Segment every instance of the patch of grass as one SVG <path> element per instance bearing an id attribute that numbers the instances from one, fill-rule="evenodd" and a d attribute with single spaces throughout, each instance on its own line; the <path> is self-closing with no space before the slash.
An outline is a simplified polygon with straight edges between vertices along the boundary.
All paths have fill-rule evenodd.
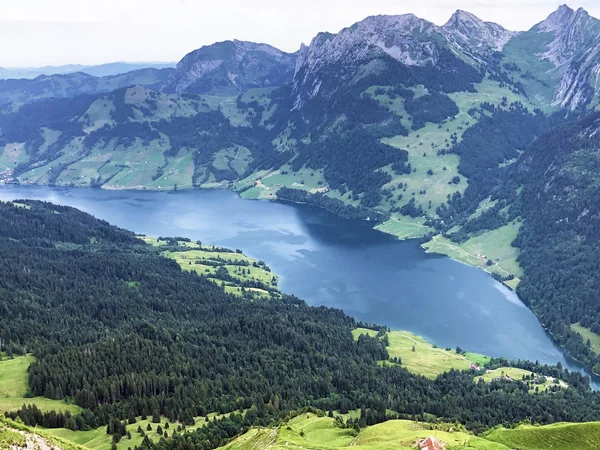
<path id="1" fill-rule="evenodd" d="M 157 432 L 158 425 L 171 436 L 176 429 L 178 428 L 179 424 L 168 421 L 165 417 L 161 417 L 160 423 L 153 423 L 151 418 L 142 419 L 138 416 L 136 423 L 127 425 L 125 429 L 131 433 L 131 440 L 126 436 L 122 437 L 117 446 L 117 450 L 127 450 L 130 446 L 131 448 L 140 447 L 145 435 L 153 442 L 158 442 L 161 437 Z M 60 429 L 45 429 L 46 433 L 66 441 L 81 445 L 90 450 L 110 450 L 112 442 L 112 437 L 106 433 L 106 426 L 86 431 L 74 431 L 62 428 Z M 195 417 L 195 424 L 191 426 L 186 426 L 184 430 L 190 432 L 202 427 L 206 424 L 205 417 Z M 212 414 L 208 414 L 209 420 L 216 416 L 221 417 L 223 415 Z M 137 431 L 139 426 L 144 431 L 144 437 Z M 152 431 L 147 431 L 148 424 L 152 427 Z M 166 423 L 169 423 L 169 428 L 165 428 Z"/>
<path id="2" fill-rule="evenodd" d="M 45 411 L 53 410 L 60 411 L 69 411 L 74 414 L 80 412 L 81 408 L 75 405 L 58 400 L 53 400 L 40 397 L 26 397 L 29 388 L 28 383 L 28 375 L 27 371 L 29 366 L 36 359 L 31 355 L 17 357 L 10 359 L 5 358 L 0 361 L 0 412 L 18 410 L 25 404 L 35 404 L 40 410 Z"/>
<path id="3" fill-rule="evenodd" d="M 204 95 L 200 98 L 212 109 L 218 110 L 220 109 L 224 116 L 227 117 L 233 126 L 250 126 L 250 121 L 249 114 L 238 109 L 236 96 L 225 96 Z"/>
<path id="4" fill-rule="evenodd" d="M 465 355 L 457 354 L 455 350 L 447 350 L 434 346 L 422 338 L 407 331 L 389 331 L 387 335 L 389 342 L 387 349 L 390 358 L 400 358 L 402 366 L 414 373 L 423 375 L 429 378 L 435 378 L 440 374 L 448 371 L 452 369 L 461 370 L 466 370 L 470 368 L 470 362 L 474 362 L 480 364 L 489 360 L 486 356 L 469 353 L 470 359 Z M 352 331 L 355 340 L 362 334 L 373 336 L 377 335 L 376 331 L 362 328 L 358 328 Z M 386 364 L 389 362 L 382 362 Z"/>
<path id="5" fill-rule="evenodd" d="M 392 216 L 391 218 L 375 227 L 378 230 L 395 236 L 401 239 L 409 239 L 422 237 L 428 233 L 433 231 L 433 229 L 427 226 L 423 225 L 424 221 L 423 217 L 413 218 L 405 216 L 397 216 L 399 217 Z"/>
<path id="6" fill-rule="evenodd" d="M 536 374 L 530 371 L 518 368 L 510 367 L 501 367 L 497 369 L 489 371 L 482 375 L 474 378 L 476 382 L 482 379 L 486 382 L 491 382 L 495 380 L 504 379 L 511 380 L 515 382 L 522 381 L 523 377 L 536 377 Z M 564 388 L 568 386 L 565 382 L 559 380 L 557 384 L 552 377 L 546 377 L 546 381 L 538 384 L 533 382 L 532 380 L 524 381 L 528 384 L 530 393 L 536 392 L 536 386 L 539 391 L 544 391 L 553 386 L 559 386 Z"/>
<path id="7" fill-rule="evenodd" d="M 254 186 L 240 193 L 242 197 L 248 199 L 276 199 L 276 193 L 282 187 L 288 187 L 296 189 L 306 190 L 312 193 L 321 192 L 328 192 L 328 187 L 325 181 L 322 169 L 316 170 L 303 168 L 295 172 L 288 166 L 284 165 L 280 169 L 272 171 L 258 171 L 239 181 L 234 184 L 234 188 L 240 190 L 249 186 Z"/>
<path id="8" fill-rule="evenodd" d="M 241 176 L 246 170 L 248 166 L 253 160 L 250 150 L 243 146 L 235 145 L 236 146 L 221 150 L 215 153 L 212 165 L 215 169 L 232 171 Z"/>
<path id="9" fill-rule="evenodd" d="M 334 419 L 326 417 L 319 417 L 313 414 L 302 414 L 275 428 L 255 428 L 220 449 L 223 450 L 286 449 L 290 450 L 309 449 L 336 449 L 381 450 L 395 449 L 404 450 L 414 449 L 417 441 L 435 434 L 440 441 L 449 449 L 454 448 L 482 449 L 491 450 L 509 450 L 505 445 L 480 438 L 461 430 L 449 431 L 452 427 L 441 425 L 435 431 L 433 425 L 404 420 L 393 420 L 361 429 L 359 433 L 352 429 L 337 427 Z"/>
<path id="10" fill-rule="evenodd" d="M 52 435 L 45 429 L 38 427 L 33 428 L 7 418 L 0 417 L 0 429 L 3 429 L 15 432 L 24 437 L 25 441 L 29 441 L 31 445 L 25 448 L 37 450 L 40 449 L 52 449 L 54 448 L 64 450 L 89 450 L 75 443 L 69 442 L 58 437 Z M 0 444 L 2 444 L 1 437 L 0 438 Z M 8 436 L 14 439 L 14 436 Z M 0 446 L 0 448 L 5 448 L 4 446 Z"/>
<path id="11" fill-rule="evenodd" d="M 277 275 L 273 274 L 264 262 L 257 261 L 241 253 L 226 251 L 222 248 L 208 245 L 202 245 L 192 242 L 186 242 L 180 241 L 178 245 L 191 249 L 184 251 L 164 251 L 162 255 L 175 260 L 183 270 L 194 271 L 199 274 L 203 274 L 213 281 L 224 286 L 226 291 L 241 296 L 244 292 L 241 288 L 245 285 L 244 290 L 262 296 L 271 296 L 268 290 L 259 287 L 247 286 L 255 282 L 259 282 L 276 292 L 278 279 Z M 142 236 L 144 241 L 154 246 L 164 246 L 168 244 L 153 237 Z M 219 272 L 226 269 L 232 280 L 219 279 Z"/>
<path id="12" fill-rule="evenodd" d="M 514 221 L 495 230 L 485 232 L 469 239 L 461 244 L 457 244 L 440 235 L 436 236 L 430 241 L 421 245 L 427 252 L 444 254 L 456 260 L 482 269 L 490 273 L 497 273 L 502 276 L 513 274 L 515 279 L 505 282 L 514 289 L 523 273 L 517 261 L 519 250 L 511 245 L 518 233 L 520 226 L 520 222 Z M 490 266 L 486 265 L 489 258 L 494 263 Z"/>
<path id="13" fill-rule="evenodd" d="M 24 143 L 11 143 L 5 145 L 0 152 L 0 172 L 7 170 L 14 170 L 17 165 L 25 162 L 29 159 L 24 147 Z"/>
<path id="14" fill-rule="evenodd" d="M 29 365 L 36 359 L 31 355 L 25 355 L 27 356 L 16 357 L 12 359 L 3 359 L 0 363 L 0 396 L 2 399 L 11 398 L 21 398 L 25 396 L 28 390 L 28 383 L 27 372 Z"/>
<path id="15" fill-rule="evenodd" d="M 561 423 L 543 426 L 521 425 L 514 429 L 507 429 L 500 427 L 484 435 L 486 439 L 503 444 L 510 448 L 522 450 L 549 450 L 600 449 L 600 422 L 589 422 L 587 423 Z"/>
<path id="16" fill-rule="evenodd" d="M 470 352 L 465 352 L 464 355 L 470 362 L 472 362 L 478 366 L 481 367 L 483 366 L 491 360 L 491 357 L 484 355 L 479 354 Z"/>
<path id="17" fill-rule="evenodd" d="M 600 354 L 600 335 L 593 332 L 589 329 L 582 326 L 578 323 L 571 325 L 571 329 L 581 335 L 584 342 L 586 342 L 589 338 L 591 348 L 596 354 Z"/>
<path id="18" fill-rule="evenodd" d="M 9 449 L 24 447 L 26 446 L 26 439 L 25 435 L 18 432 L 19 431 L 12 430 L 6 427 L 0 426 L 0 448 Z"/>

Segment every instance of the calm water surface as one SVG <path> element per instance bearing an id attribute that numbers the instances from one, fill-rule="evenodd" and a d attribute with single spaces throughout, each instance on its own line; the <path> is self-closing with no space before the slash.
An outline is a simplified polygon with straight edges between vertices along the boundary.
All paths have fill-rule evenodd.
<path id="1" fill-rule="evenodd" d="M 470 351 L 513 359 L 525 359 L 554 364 L 560 362 L 573 370 L 580 367 L 566 359 L 531 312 L 516 295 L 482 271 L 440 256 L 425 253 L 415 241 L 401 241 L 372 229 L 367 223 L 341 219 L 324 211 L 309 206 L 243 200 L 232 192 L 203 190 L 166 193 L 135 191 L 118 192 L 95 189 L 54 189 L 43 187 L 13 187 L 0 189 L 0 200 L 10 200 L 22 198 L 40 199 L 73 206 L 119 226 L 144 234 L 156 236 L 185 236 L 208 243 L 241 249 L 250 256 L 266 261 L 281 278 L 280 288 L 285 292 L 294 294 L 312 304 L 339 308 L 359 320 L 411 331 L 440 346 L 453 348 L 458 345 Z"/>

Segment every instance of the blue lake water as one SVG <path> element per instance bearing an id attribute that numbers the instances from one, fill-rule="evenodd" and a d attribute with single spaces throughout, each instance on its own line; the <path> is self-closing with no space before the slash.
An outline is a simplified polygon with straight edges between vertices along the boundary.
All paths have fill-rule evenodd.
<path id="1" fill-rule="evenodd" d="M 339 308 L 359 320 L 411 331 L 442 347 L 461 347 L 469 351 L 515 359 L 525 359 L 552 364 L 559 362 L 572 369 L 580 370 L 579 366 L 565 357 L 532 313 L 515 294 L 483 272 L 445 257 L 425 253 L 415 241 L 401 241 L 372 229 L 366 222 L 344 220 L 322 210 L 303 205 L 245 200 L 228 191 L 206 190 L 165 193 L 137 191 L 107 191 L 96 189 L 65 189 L 41 187 L 9 187 L 0 190 L 0 201 L 27 198 L 44 200 L 76 207 L 114 224 L 142 234 L 157 236 L 185 236 L 208 243 L 241 249 L 248 255 L 265 261 L 281 278 L 280 287 L 284 292 L 296 295 L 311 304 Z"/>

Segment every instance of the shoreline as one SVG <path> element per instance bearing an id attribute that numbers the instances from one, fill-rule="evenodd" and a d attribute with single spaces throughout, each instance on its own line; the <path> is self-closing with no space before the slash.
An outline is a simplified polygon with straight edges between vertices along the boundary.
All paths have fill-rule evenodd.
<path id="1" fill-rule="evenodd" d="M 241 192 L 229 188 L 225 185 L 187 188 L 165 190 L 159 189 L 121 188 L 116 189 L 106 188 L 99 186 L 81 186 L 59 185 L 52 186 L 43 184 L 33 183 L 28 183 L 24 184 L 0 184 L 0 189 L 23 188 L 47 188 L 63 190 L 76 189 L 97 189 L 111 192 L 114 191 L 137 191 L 159 193 L 169 193 L 184 192 L 198 190 L 219 190 L 228 191 L 235 194 L 240 198 L 244 200 L 268 200 L 266 201 L 310 206 L 335 214 L 325 208 L 305 202 L 297 202 L 289 200 L 281 200 L 276 198 L 268 199 L 252 199 L 241 196 Z M 524 306 L 534 314 L 538 322 L 551 339 L 559 348 L 564 357 L 570 359 L 591 375 L 600 376 L 600 374 L 594 373 L 592 369 L 586 366 L 566 352 L 564 347 L 558 342 L 552 334 L 539 319 L 539 318 L 531 308 L 526 305 Z M 492 279 L 513 292 L 515 292 L 514 288 L 495 278 L 490 272 L 485 269 L 456 258 L 449 254 L 437 251 L 431 251 L 422 245 L 426 243 L 422 243 L 418 246 L 426 253 L 441 255 L 464 265 L 482 270 L 492 277 Z M 392 233 L 376 228 L 381 222 L 369 221 L 362 219 L 345 219 L 348 220 L 358 220 L 366 224 L 372 229 L 386 235 L 391 236 L 400 241 L 406 241 L 420 239 L 419 237 L 402 238 Z"/>

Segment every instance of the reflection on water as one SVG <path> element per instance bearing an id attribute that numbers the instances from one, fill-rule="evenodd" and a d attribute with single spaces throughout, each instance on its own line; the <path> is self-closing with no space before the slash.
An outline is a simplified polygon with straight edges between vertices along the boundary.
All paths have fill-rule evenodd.
<path id="1" fill-rule="evenodd" d="M 549 363 L 560 362 L 567 367 L 578 368 L 571 361 L 567 361 L 528 308 L 523 305 L 516 295 L 482 271 L 453 261 L 443 256 L 426 254 L 415 241 L 402 242 L 370 228 L 368 223 L 343 220 L 321 210 L 299 205 L 244 200 L 227 191 L 185 191 L 174 193 L 138 192 L 113 192 L 94 189 L 54 189 L 39 187 L 0 188 L 0 199 L 35 198 L 73 206 L 120 226 L 140 233 L 157 236 L 186 236 L 196 240 L 241 249 L 252 257 L 266 261 L 281 278 L 280 289 L 304 299 L 310 304 L 340 308 L 356 319 L 414 332 L 443 347 L 459 346 L 470 351 L 516 359 L 538 360 Z"/>

